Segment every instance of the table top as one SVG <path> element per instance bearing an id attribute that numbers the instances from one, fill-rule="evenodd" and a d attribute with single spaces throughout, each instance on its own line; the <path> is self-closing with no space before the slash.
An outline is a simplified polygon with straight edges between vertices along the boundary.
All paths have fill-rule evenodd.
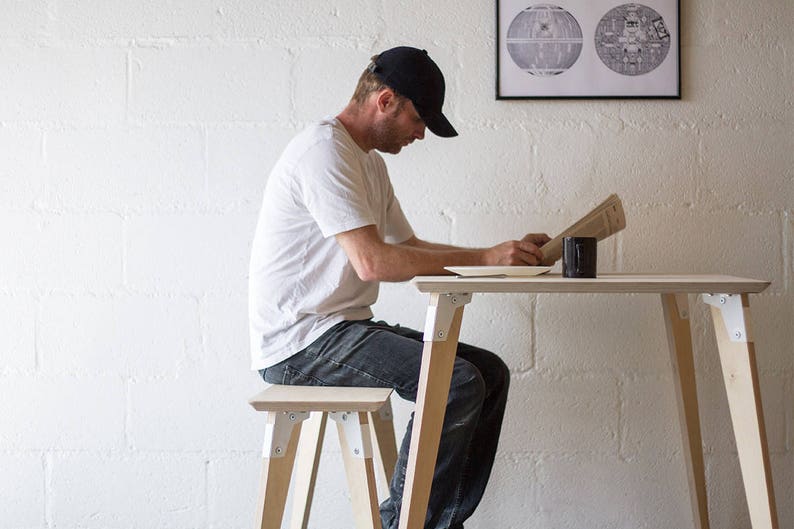
<path id="1" fill-rule="evenodd" d="M 691 274 L 684 275 L 668 274 L 646 274 L 604 273 L 593 279 L 580 279 L 564 278 L 559 274 L 547 274 L 529 277 L 470 277 L 448 276 L 418 276 L 410 281 L 422 292 L 431 293 L 463 293 L 484 292 L 507 293 L 699 293 L 727 294 L 758 293 L 766 289 L 771 282 L 725 275 Z"/>

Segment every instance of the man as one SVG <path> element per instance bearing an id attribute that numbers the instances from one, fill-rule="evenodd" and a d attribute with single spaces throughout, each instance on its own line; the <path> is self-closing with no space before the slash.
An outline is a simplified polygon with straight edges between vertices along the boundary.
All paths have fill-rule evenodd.
<path id="1" fill-rule="evenodd" d="M 315 123 L 293 139 L 273 169 L 268 180 L 252 250 L 250 274 L 250 322 L 254 370 L 259 370 L 265 382 L 285 384 L 391 387 L 404 399 L 416 402 L 423 341 L 421 332 L 372 320 L 371 306 L 377 299 L 379 281 L 405 281 L 417 275 L 445 274 L 444 265 L 538 265 L 543 257 L 539 247 L 550 239 L 544 234 L 532 234 L 485 249 L 469 249 L 426 242 L 416 237 L 394 194 L 383 159 L 376 151 L 396 154 L 413 141 L 423 139 L 426 127 L 440 137 L 458 135 L 442 112 L 445 87 L 443 75 L 424 50 L 401 46 L 376 55 L 362 75 L 350 103 L 338 116 Z M 461 528 L 482 497 L 494 460 L 509 384 L 509 370 L 494 353 L 460 343 L 455 363 L 426 520 L 426 528 Z M 397 528 L 412 424 L 412 418 L 400 449 L 389 498 L 380 506 L 384 529 Z"/>

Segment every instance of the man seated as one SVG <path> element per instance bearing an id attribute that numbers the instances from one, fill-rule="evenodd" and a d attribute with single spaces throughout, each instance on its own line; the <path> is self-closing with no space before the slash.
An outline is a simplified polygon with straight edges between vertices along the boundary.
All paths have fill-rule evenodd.
<path id="1" fill-rule="evenodd" d="M 416 237 L 395 196 L 383 158 L 376 151 L 397 154 L 410 143 L 424 138 L 425 126 L 441 138 L 458 135 L 442 112 L 445 89 L 443 74 L 424 50 L 400 46 L 376 55 L 361 76 L 350 103 L 339 115 L 314 123 L 292 140 L 269 175 L 253 245 L 250 269 L 250 323 L 253 365 L 266 382 L 277 384 L 391 387 L 404 399 L 415 402 L 423 347 L 422 332 L 372 319 L 371 305 L 376 301 L 380 281 L 405 281 L 417 275 L 443 274 L 449 265 L 538 265 L 543 258 L 539 247 L 550 239 L 546 234 L 532 234 L 482 250 L 429 243 Z M 462 527 L 482 498 L 493 464 L 506 403 L 510 374 L 504 362 L 490 351 L 461 343 L 457 350 L 425 525 L 429 529 Z M 397 529 L 413 418 L 404 436 L 388 499 L 380 507 L 384 529 Z"/>

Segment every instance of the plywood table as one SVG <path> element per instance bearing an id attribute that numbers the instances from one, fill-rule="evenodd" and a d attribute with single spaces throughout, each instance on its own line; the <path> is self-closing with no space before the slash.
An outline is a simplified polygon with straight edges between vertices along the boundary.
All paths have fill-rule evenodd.
<path id="1" fill-rule="evenodd" d="M 700 294 L 711 309 L 752 527 L 756 529 L 778 529 L 753 339 L 751 331 L 748 295 L 760 292 L 767 288 L 769 282 L 721 275 L 656 275 L 604 274 L 596 279 L 569 279 L 554 275 L 520 278 L 461 278 L 453 276 L 420 276 L 411 281 L 419 290 L 430 295 L 425 327 L 423 355 L 399 529 L 422 529 L 424 522 L 464 307 L 475 293 L 643 293 L 661 295 L 676 389 L 685 460 L 695 529 L 709 528 L 704 468 L 689 319 L 688 294 Z"/>

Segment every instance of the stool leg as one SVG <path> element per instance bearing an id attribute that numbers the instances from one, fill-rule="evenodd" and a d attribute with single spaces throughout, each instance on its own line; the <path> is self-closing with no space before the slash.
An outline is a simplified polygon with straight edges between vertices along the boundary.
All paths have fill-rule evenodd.
<path id="1" fill-rule="evenodd" d="M 345 468 L 353 505 L 355 525 L 357 529 L 381 529 L 381 524 L 372 457 L 372 446 L 367 412 L 335 412 L 328 415 L 337 422 L 338 430 Z"/>
<path id="2" fill-rule="evenodd" d="M 303 425 L 298 448 L 295 470 L 295 480 L 293 492 L 292 512 L 290 520 L 290 529 L 303 529 L 307 528 L 316 479 L 327 420 L 327 412 L 314 412 L 309 420 Z"/>
<path id="3" fill-rule="evenodd" d="M 280 412 L 267 412 L 267 420 L 259 492 L 257 499 L 256 522 L 255 529 L 280 529 L 282 520 L 301 427 L 301 422 L 308 414 L 300 414 Z"/>
<path id="4" fill-rule="evenodd" d="M 379 411 L 370 413 L 370 422 L 372 433 L 375 464 L 375 468 L 377 473 L 380 497 L 384 498 L 389 496 L 389 487 L 394 471 L 397 459 L 397 450 L 391 404 L 388 400 Z"/>

